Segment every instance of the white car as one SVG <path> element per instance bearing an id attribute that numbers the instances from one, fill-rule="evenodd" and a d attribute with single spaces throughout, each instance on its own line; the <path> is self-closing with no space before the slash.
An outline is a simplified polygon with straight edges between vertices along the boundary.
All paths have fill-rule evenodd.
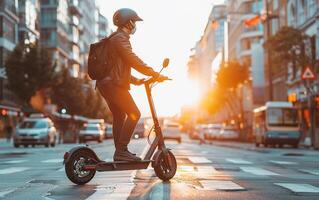
<path id="1" fill-rule="evenodd" d="M 218 139 L 222 139 L 235 140 L 239 138 L 239 134 L 235 127 L 233 126 L 227 126 L 222 128 L 219 134 Z"/>
<path id="2" fill-rule="evenodd" d="M 105 131 L 104 139 L 114 138 L 113 137 L 113 128 L 112 124 L 105 124 L 105 128 L 106 126 Z"/>
<path id="3" fill-rule="evenodd" d="M 98 141 L 100 144 L 103 140 L 104 136 L 104 131 L 99 124 L 94 124 L 88 123 L 90 124 L 85 124 L 82 128 L 79 133 L 79 143 L 84 143 L 87 141 Z"/>
<path id="4" fill-rule="evenodd" d="M 205 139 L 208 140 L 212 140 L 218 138 L 221 130 L 223 126 L 221 125 L 223 124 L 210 124 L 207 129 L 207 132 L 205 134 Z"/>
<path id="5" fill-rule="evenodd" d="M 178 143 L 181 143 L 182 137 L 181 139 L 180 126 L 178 123 L 173 123 L 169 122 L 171 123 L 165 123 L 162 130 L 163 134 L 163 138 L 166 139 L 170 139 L 178 141 Z"/>
<path id="6" fill-rule="evenodd" d="M 20 124 L 17 126 L 13 141 L 14 147 L 18 147 L 23 144 L 25 148 L 29 145 L 30 145 L 34 146 L 39 144 L 48 147 L 51 145 L 53 147 L 56 145 L 57 133 L 56 129 L 51 119 L 46 117 L 37 116 L 33 115 L 33 117 L 27 118 Z"/>

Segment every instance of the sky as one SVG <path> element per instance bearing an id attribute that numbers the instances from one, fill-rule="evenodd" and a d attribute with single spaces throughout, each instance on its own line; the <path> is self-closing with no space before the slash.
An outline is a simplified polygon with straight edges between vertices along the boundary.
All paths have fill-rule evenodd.
<path id="1" fill-rule="evenodd" d="M 142 22 L 137 22 L 137 31 L 131 38 L 133 50 L 141 59 L 156 70 L 160 70 L 164 58 L 170 58 L 170 64 L 168 68 L 163 71 L 163 74 L 171 77 L 173 81 L 158 84 L 153 90 L 153 96 L 158 114 L 161 116 L 172 116 L 180 112 L 181 106 L 194 104 L 198 99 L 198 90 L 196 84 L 187 79 L 187 65 L 188 59 L 191 54 L 191 50 L 202 35 L 212 8 L 214 4 L 220 4 L 224 0 L 97 0 L 102 14 L 108 18 L 110 26 L 114 31 L 117 28 L 113 26 L 112 19 L 113 13 L 120 8 L 130 8 L 135 10 L 144 21 Z M 132 86 L 131 93 L 143 115 L 141 116 L 150 116 L 146 95 L 143 87 Z M 138 77 L 145 77 L 134 71 L 132 74 Z"/>

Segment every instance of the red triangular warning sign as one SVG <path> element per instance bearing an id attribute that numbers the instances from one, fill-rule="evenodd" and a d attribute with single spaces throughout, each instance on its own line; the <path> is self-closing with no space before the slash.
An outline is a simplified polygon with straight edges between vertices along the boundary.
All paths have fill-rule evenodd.
<path id="1" fill-rule="evenodd" d="M 301 78 L 303 80 L 312 80 L 316 79 L 316 75 L 315 74 L 308 65 L 307 67 L 304 68 Z"/>

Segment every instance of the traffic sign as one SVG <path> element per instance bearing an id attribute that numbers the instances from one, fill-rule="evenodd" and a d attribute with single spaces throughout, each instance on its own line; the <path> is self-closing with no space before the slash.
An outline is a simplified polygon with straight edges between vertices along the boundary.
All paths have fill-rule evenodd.
<path id="1" fill-rule="evenodd" d="M 7 79 L 6 70 L 4 67 L 1 67 L 0 70 L 0 78 Z"/>
<path id="2" fill-rule="evenodd" d="M 303 80 L 314 80 L 316 79 L 316 75 L 311 69 L 308 65 L 307 67 L 305 67 L 302 73 L 301 78 Z"/>

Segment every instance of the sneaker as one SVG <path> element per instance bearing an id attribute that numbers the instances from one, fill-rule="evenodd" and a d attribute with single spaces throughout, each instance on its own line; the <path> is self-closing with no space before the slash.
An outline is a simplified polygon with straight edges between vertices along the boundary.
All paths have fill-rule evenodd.
<path id="1" fill-rule="evenodd" d="M 135 156 L 136 156 L 136 153 L 134 153 L 130 152 L 127 148 L 125 151 L 127 151 L 131 154 Z"/>
<path id="2" fill-rule="evenodd" d="M 114 161 L 141 161 L 141 158 L 138 157 L 132 154 L 127 150 L 123 150 L 125 151 L 115 151 L 114 155 L 113 157 Z"/>

